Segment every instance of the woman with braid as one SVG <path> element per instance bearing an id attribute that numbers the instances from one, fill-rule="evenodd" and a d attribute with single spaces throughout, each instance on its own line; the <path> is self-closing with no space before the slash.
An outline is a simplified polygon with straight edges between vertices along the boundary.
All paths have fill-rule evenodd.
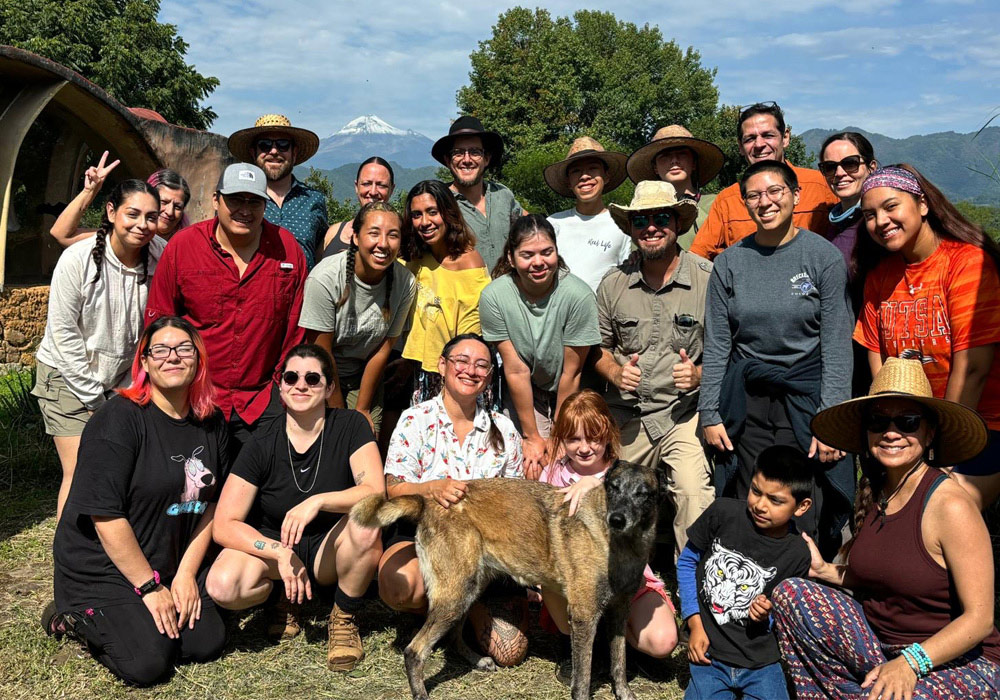
<path id="1" fill-rule="evenodd" d="M 413 276 L 404 266 L 396 264 L 401 242 L 401 218 L 389 203 L 375 201 L 364 205 L 352 222 L 353 234 L 347 250 L 322 259 L 313 269 L 306 282 L 299 325 L 307 330 L 307 338 L 327 350 L 334 357 L 334 389 L 328 401 L 331 407 L 356 409 L 364 415 L 376 434 L 380 426 L 382 407 L 382 376 L 394 343 L 401 333 L 414 299 L 415 285 Z"/>
<path id="2" fill-rule="evenodd" d="M 32 394 L 38 399 L 47 433 L 53 437 L 64 474 L 57 501 L 57 519 L 61 514 L 75 470 L 80 437 L 88 420 L 117 387 L 130 384 L 129 370 L 142 329 L 150 278 L 166 243 L 156 235 L 160 204 L 156 188 L 140 180 L 124 180 L 113 189 L 105 203 L 104 218 L 96 234 L 67 249 L 60 258 L 52 275 L 45 333 L 36 354 L 37 372 Z"/>

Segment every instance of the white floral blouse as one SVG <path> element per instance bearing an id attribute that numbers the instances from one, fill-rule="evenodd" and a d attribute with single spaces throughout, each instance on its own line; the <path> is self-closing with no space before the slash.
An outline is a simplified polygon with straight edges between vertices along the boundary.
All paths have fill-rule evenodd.
<path id="1" fill-rule="evenodd" d="M 493 411 L 492 416 L 504 439 L 504 450 L 498 454 L 489 445 L 490 416 L 482 406 L 477 409 L 473 428 L 466 437 L 464 444 L 460 444 L 440 395 L 410 408 L 403 413 L 392 435 L 386 459 L 385 474 L 398 477 L 407 482 L 418 483 L 447 478 L 463 480 L 498 477 L 523 477 L 522 441 L 512 422 L 503 415 Z"/>

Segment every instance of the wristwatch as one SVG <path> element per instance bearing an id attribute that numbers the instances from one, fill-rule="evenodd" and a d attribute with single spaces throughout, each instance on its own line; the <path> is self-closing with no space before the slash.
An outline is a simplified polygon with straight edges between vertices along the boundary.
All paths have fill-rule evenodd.
<path id="1" fill-rule="evenodd" d="M 158 571 L 153 570 L 153 578 L 152 578 L 140 586 L 134 588 L 135 593 L 140 597 L 142 597 L 146 594 L 154 590 L 160 583 L 160 575 Z"/>

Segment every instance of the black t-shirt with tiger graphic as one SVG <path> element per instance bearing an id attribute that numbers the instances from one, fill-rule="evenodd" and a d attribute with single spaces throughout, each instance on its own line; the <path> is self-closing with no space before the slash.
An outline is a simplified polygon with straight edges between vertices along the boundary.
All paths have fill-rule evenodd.
<path id="1" fill-rule="evenodd" d="M 807 576 L 810 563 L 810 553 L 807 545 L 792 523 L 786 536 L 776 538 L 765 535 L 755 527 L 746 502 L 729 498 L 715 500 L 688 530 L 689 545 L 702 551 L 696 575 L 700 616 L 710 643 L 708 656 L 725 664 L 740 668 L 757 668 L 777 662 L 781 658 L 776 639 L 767 621 L 756 623 L 748 617 L 750 603 L 760 594 L 770 597 L 773 588 L 784 579 Z"/>

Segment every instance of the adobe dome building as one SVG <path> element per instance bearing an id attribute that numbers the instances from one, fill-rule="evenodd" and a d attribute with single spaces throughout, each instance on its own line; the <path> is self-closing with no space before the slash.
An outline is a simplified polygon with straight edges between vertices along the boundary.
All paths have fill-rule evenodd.
<path id="1" fill-rule="evenodd" d="M 122 161 L 110 177 L 115 180 L 130 178 L 146 179 L 154 170 L 167 166 L 183 175 L 191 187 L 192 197 L 186 213 L 192 222 L 212 216 L 211 194 L 224 167 L 232 161 L 224 136 L 168 124 L 156 111 L 140 108 L 130 109 L 72 70 L 35 54 L 8 46 L 0 46 L 0 255 L 0 365 L 33 365 L 33 353 L 44 331 L 49 280 L 62 249 L 48 233 L 59 211 L 81 190 L 83 172 L 106 150 Z"/>

